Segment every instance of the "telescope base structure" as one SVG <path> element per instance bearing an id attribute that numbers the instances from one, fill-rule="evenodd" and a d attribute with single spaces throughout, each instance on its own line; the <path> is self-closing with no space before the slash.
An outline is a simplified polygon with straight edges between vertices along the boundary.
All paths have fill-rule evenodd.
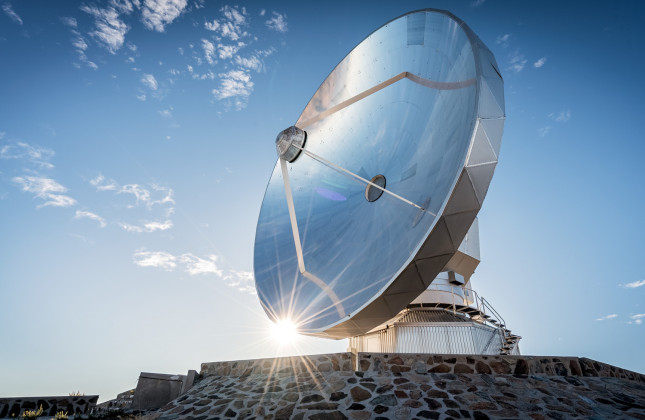
<path id="1" fill-rule="evenodd" d="M 367 334 L 349 338 L 349 352 L 410 353 L 461 354 L 496 355 L 519 355 L 519 337 L 513 336 L 509 331 L 502 327 L 475 320 L 464 313 L 455 311 L 451 308 L 427 308 L 421 307 L 407 309 L 387 323 L 385 327 L 376 329 Z"/>
<path id="2" fill-rule="evenodd" d="M 426 290 L 401 312 L 385 323 L 364 334 L 349 338 L 349 352 L 360 352 L 464 354 L 495 355 L 520 355 L 519 342 L 521 337 L 511 332 L 504 320 L 489 302 L 470 288 L 470 278 L 466 279 L 453 271 L 444 271 L 437 276 Z"/>
<path id="3" fill-rule="evenodd" d="M 373 419 L 378 417 L 393 419 L 496 418 L 645 418 L 645 375 L 588 359 L 575 357 L 458 355 L 375 353 L 340 353 L 317 355 L 207 363 L 202 364 L 200 379 L 190 390 L 155 413 L 157 420 L 229 418 L 248 419 Z"/>

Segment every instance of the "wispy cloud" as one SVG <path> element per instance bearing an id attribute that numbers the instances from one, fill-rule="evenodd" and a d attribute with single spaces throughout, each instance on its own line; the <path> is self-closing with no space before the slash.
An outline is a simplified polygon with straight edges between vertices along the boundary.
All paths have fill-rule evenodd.
<path id="1" fill-rule="evenodd" d="M 50 178 L 39 176 L 19 176 L 13 178 L 12 181 L 19 185 L 22 190 L 33 194 L 44 201 L 38 208 L 49 206 L 56 207 L 69 207 L 76 204 L 76 200 L 62 193 L 67 192 L 67 188 Z"/>
<path id="2" fill-rule="evenodd" d="M 624 286 L 627 288 L 636 288 L 640 287 L 645 286 L 645 280 L 639 280 L 641 281 L 636 281 L 629 283 Z"/>
<path id="3" fill-rule="evenodd" d="M 77 28 L 78 24 L 77 25 L 77 20 L 73 17 L 61 17 L 60 19 L 63 24 L 72 28 Z"/>
<path id="4" fill-rule="evenodd" d="M 236 288 L 238 291 L 255 295 L 257 294 L 254 281 L 254 277 L 252 272 L 246 271 L 231 270 L 224 278 L 227 282 L 229 287 Z"/>
<path id="5" fill-rule="evenodd" d="M 177 265 L 176 262 L 177 258 L 171 254 L 166 252 L 160 251 L 150 252 L 152 251 L 138 251 L 133 255 L 133 260 L 136 265 L 143 267 L 152 267 L 161 269 L 167 271 L 171 271 L 175 269 Z"/>
<path id="6" fill-rule="evenodd" d="M 631 316 L 632 321 L 629 322 L 629 324 L 637 324 L 639 325 L 643 323 L 643 319 L 645 318 L 645 313 L 643 314 L 638 314 Z"/>
<path id="7" fill-rule="evenodd" d="M 170 109 L 166 109 L 158 111 L 158 112 L 162 117 L 167 118 L 172 118 L 172 114 L 173 108 L 172 106 L 168 108 Z"/>
<path id="8" fill-rule="evenodd" d="M 167 220 L 163 222 L 154 221 L 150 222 L 144 222 L 143 225 L 134 225 L 127 223 L 123 222 L 119 222 L 118 225 L 125 230 L 129 232 L 140 233 L 146 232 L 151 233 L 159 230 L 162 231 L 169 230 L 174 226 L 172 220 Z"/>
<path id="9" fill-rule="evenodd" d="M 242 70 L 232 70 L 230 71 L 219 75 L 220 79 L 220 85 L 218 89 L 213 89 L 212 94 L 219 100 L 230 98 L 235 98 L 236 100 L 235 104 L 237 109 L 245 108 L 248 98 L 252 93 L 254 84 L 251 80 L 250 74 Z"/>
<path id="10" fill-rule="evenodd" d="M 130 194 L 134 196 L 136 200 L 136 205 L 144 205 L 149 208 L 150 208 L 156 205 L 169 204 L 175 204 L 173 197 L 173 189 L 151 184 L 150 189 L 145 188 L 139 184 L 128 184 L 121 186 L 118 190 L 118 194 Z"/>
<path id="11" fill-rule="evenodd" d="M 538 131 L 539 136 L 543 138 L 549 133 L 552 128 L 552 126 L 546 126 L 539 128 Z"/>
<path id="12" fill-rule="evenodd" d="M 188 254 L 184 254 L 179 257 L 179 261 L 185 265 L 185 271 L 192 275 L 211 273 L 221 277 L 222 275 L 222 270 L 218 268 L 217 264 L 218 257 L 214 255 L 209 255 L 206 260 L 189 253 Z"/>
<path id="13" fill-rule="evenodd" d="M 571 111 L 569 110 L 563 110 L 565 111 L 560 111 L 557 115 L 553 113 L 549 114 L 549 117 L 555 121 L 560 123 L 564 123 L 569 121 L 571 117 Z"/>
<path id="14" fill-rule="evenodd" d="M 0 146 L 0 159 L 17 159 L 24 160 L 40 168 L 50 169 L 54 167 L 54 165 L 50 163 L 50 160 L 55 154 L 53 150 L 40 146 L 33 146 L 24 142 L 14 142 L 16 143 L 7 144 Z"/>
<path id="15" fill-rule="evenodd" d="M 2 9 L 8 17 L 16 23 L 23 26 L 23 22 L 19 15 L 14 11 L 12 7 L 10 2 L 6 2 L 2 5 Z"/>
<path id="16" fill-rule="evenodd" d="M 509 66 L 507 69 L 516 73 L 521 72 L 525 67 L 528 61 L 524 56 L 517 51 L 515 51 L 509 55 Z"/>
<path id="17" fill-rule="evenodd" d="M 224 17 L 220 19 L 216 19 L 211 22 L 206 22 L 204 26 L 207 30 L 215 32 L 222 38 L 227 38 L 233 41 L 237 41 L 240 39 L 249 35 L 245 28 L 249 25 L 246 19 L 246 8 L 240 8 L 237 6 L 230 6 L 226 5 L 220 9 L 220 11 Z"/>
<path id="18" fill-rule="evenodd" d="M 158 32 L 164 32 L 166 26 L 172 23 L 183 12 L 187 5 L 187 0 L 145 0 L 143 5 L 142 14 L 142 21 L 147 29 L 154 30 Z"/>
<path id="19" fill-rule="evenodd" d="M 486 0 L 473 0 L 475 1 L 471 2 L 471 7 L 478 7 L 484 4 Z"/>
<path id="20" fill-rule="evenodd" d="M 190 253 L 184 253 L 177 256 L 164 251 L 147 251 L 142 249 L 135 252 L 133 258 L 134 264 L 143 267 L 152 267 L 167 271 L 181 270 L 192 276 L 201 275 L 213 275 L 226 282 L 228 286 L 235 288 L 243 293 L 256 294 L 253 274 L 247 271 L 233 270 L 226 271 L 220 267 L 218 255 L 208 255 L 203 258 Z"/>
<path id="21" fill-rule="evenodd" d="M 235 56 L 235 63 L 242 67 L 259 72 L 264 68 L 263 62 L 256 56 L 247 57 Z"/>
<path id="22" fill-rule="evenodd" d="M 97 221 L 98 222 L 100 227 L 103 228 L 107 226 L 105 219 L 98 215 L 94 213 L 87 211 L 83 211 L 77 210 L 75 213 L 74 219 L 80 219 L 85 218 Z"/>
<path id="23" fill-rule="evenodd" d="M 596 319 L 596 321 L 601 321 L 613 319 L 619 316 L 616 314 L 611 314 L 603 317 L 601 317 Z"/>
<path id="24" fill-rule="evenodd" d="M 211 65 L 215 63 L 215 46 L 213 43 L 206 39 L 202 39 L 202 48 L 203 48 L 206 61 Z"/>
<path id="25" fill-rule="evenodd" d="M 98 191 L 102 191 L 117 190 L 119 187 L 117 183 L 112 180 L 107 181 L 103 175 L 99 174 L 97 177 L 89 181 L 91 185 L 95 187 Z"/>
<path id="26" fill-rule="evenodd" d="M 536 68 L 540 68 L 544 66 L 547 60 L 547 58 L 545 57 L 543 57 L 537 60 L 537 61 L 533 63 L 533 66 Z"/>
<path id="27" fill-rule="evenodd" d="M 150 89 L 152 90 L 156 90 L 158 89 L 158 85 L 157 81 L 153 75 L 151 74 L 143 74 L 143 76 L 141 79 L 141 83 L 142 83 Z"/>
<path id="28" fill-rule="evenodd" d="M 499 35 L 496 39 L 496 44 L 500 45 L 504 48 L 507 48 L 509 45 L 509 41 L 511 37 L 511 34 L 502 34 L 504 35 Z"/>
<path id="29" fill-rule="evenodd" d="M 130 29 L 120 17 L 120 11 L 129 12 L 132 8 L 129 2 L 115 3 L 123 6 L 118 10 L 114 6 L 109 6 L 105 8 L 99 8 L 95 6 L 90 6 L 84 5 L 80 7 L 82 11 L 94 17 L 95 30 L 89 33 L 93 37 L 109 51 L 113 54 L 123 46 L 125 39 L 125 35 Z M 129 8 L 124 5 L 129 4 Z"/>
<path id="30" fill-rule="evenodd" d="M 272 17 L 268 20 L 265 23 L 268 28 L 281 33 L 284 33 L 288 31 L 287 17 L 285 14 L 281 14 L 277 12 L 273 11 L 272 13 Z"/>

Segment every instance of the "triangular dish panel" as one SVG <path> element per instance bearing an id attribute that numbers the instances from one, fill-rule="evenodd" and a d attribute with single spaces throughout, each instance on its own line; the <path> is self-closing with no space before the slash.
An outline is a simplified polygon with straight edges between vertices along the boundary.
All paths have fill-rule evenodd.
<path id="1" fill-rule="evenodd" d="M 474 139 L 469 155 L 466 166 L 472 166 L 487 163 L 496 162 L 497 158 L 484 130 L 482 125 L 478 122 L 476 128 Z"/>
<path id="2" fill-rule="evenodd" d="M 490 184 L 496 165 L 496 163 L 491 163 L 493 164 L 489 164 L 471 167 L 467 167 L 466 169 L 472 181 L 478 198 L 480 202 L 483 202 Z"/>

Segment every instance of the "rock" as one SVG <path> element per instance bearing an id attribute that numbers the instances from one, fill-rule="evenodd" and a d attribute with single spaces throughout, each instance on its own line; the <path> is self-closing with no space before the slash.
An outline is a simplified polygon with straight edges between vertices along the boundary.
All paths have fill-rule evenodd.
<path id="1" fill-rule="evenodd" d="M 308 417 L 311 420 L 346 420 L 349 418 L 342 413 L 343 412 L 337 411 L 333 411 L 335 412 L 313 414 Z"/>
<path id="2" fill-rule="evenodd" d="M 317 402 L 319 403 L 315 403 L 306 405 L 302 405 L 298 407 L 299 409 L 314 410 L 334 410 L 338 408 L 338 404 L 336 403 L 322 402 Z"/>
<path id="3" fill-rule="evenodd" d="M 406 406 L 413 408 L 419 408 L 423 406 L 423 403 L 417 400 L 406 400 L 403 405 Z"/>
<path id="4" fill-rule="evenodd" d="M 360 362 L 360 370 L 363 371 L 368 371 L 371 365 L 370 361 L 363 359 L 361 359 Z"/>
<path id="5" fill-rule="evenodd" d="M 442 404 L 436 400 L 429 398 L 424 398 L 424 400 L 426 403 L 429 409 L 434 410 L 438 410 L 436 409 L 442 408 Z"/>
<path id="6" fill-rule="evenodd" d="M 376 393 L 378 394 L 382 394 L 389 391 L 393 389 L 393 386 L 389 384 L 380 387 L 376 389 Z"/>
<path id="7" fill-rule="evenodd" d="M 291 418 L 293 412 L 296 405 L 297 404 L 290 404 L 276 411 L 275 415 L 275 419 L 278 420 L 287 420 Z"/>
<path id="8" fill-rule="evenodd" d="M 231 417 L 230 418 L 238 416 L 237 415 L 237 413 L 231 409 L 229 408 L 224 415 L 227 417 Z"/>
<path id="9" fill-rule="evenodd" d="M 428 367 L 426 363 L 422 361 L 418 361 L 414 363 L 413 368 L 416 373 L 421 374 L 426 374 L 428 371 Z"/>
<path id="10" fill-rule="evenodd" d="M 321 401 L 325 399 L 324 397 L 318 394 L 312 394 L 310 395 L 304 396 L 300 401 L 301 404 L 304 404 L 313 402 L 317 402 Z"/>
<path id="11" fill-rule="evenodd" d="M 505 362 L 501 362 L 493 361 L 491 363 L 490 361 L 490 366 L 495 373 L 500 374 L 509 374 L 511 373 L 511 369 L 509 364 Z"/>
<path id="12" fill-rule="evenodd" d="M 370 418 L 372 414 L 371 412 L 367 411 L 354 411 L 350 413 L 350 417 L 360 420 L 365 420 Z"/>
<path id="13" fill-rule="evenodd" d="M 569 368 L 570 370 L 572 375 L 577 376 L 582 376 L 582 372 L 579 364 L 577 361 L 572 359 L 571 361 L 570 359 Z"/>
<path id="14" fill-rule="evenodd" d="M 347 397 L 347 394 L 343 392 L 335 392 L 330 395 L 330 401 L 338 401 L 343 399 Z"/>
<path id="15" fill-rule="evenodd" d="M 464 364 L 459 363 L 454 366 L 454 370 L 453 370 L 455 374 L 471 374 L 475 372 L 472 368 L 465 364 Z"/>
<path id="16" fill-rule="evenodd" d="M 430 369 L 429 368 L 429 372 L 440 373 L 448 373 L 451 371 L 450 367 L 444 364 L 440 364 L 436 366 L 435 366 Z"/>
<path id="17" fill-rule="evenodd" d="M 373 410 L 375 414 L 381 414 L 389 410 L 389 408 L 385 406 L 381 405 L 377 405 Z"/>
<path id="18" fill-rule="evenodd" d="M 483 401 L 484 402 L 478 402 L 470 405 L 469 408 L 471 410 L 497 410 L 498 408 L 495 404 L 491 402 L 487 402 Z"/>
<path id="19" fill-rule="evenodd" d="M 365 406 L 361 404 L 356 403 L 352 403 L 348 408 L 348 410 L 364 410 L 365 408 Z"/>
<path id="20" fill-rule="evenodd" d="M 490 418 L 490 417 L 483 413 L 479 411 L 475 411 L 473 414 L 473 418 L 476 420 L 489 420 Z"/>
<path id="21" fill-rule="evenodd" d="M 475 365 L 475 370 L 476 368 L 477 373 L 482 374 L 491 374 L 492 372 L 489 366 L 485 363 L 481 361 L 477 361 Z"/>
<path id="22" fill-rule="evenodd" d="M 381 395 L 374 398 L 370 401 L 370 404 L 373 405 L 396 406 L 398 403 L 397 398 L 393 395 L 391 394 L 387 394 L 385 395 Z"/>
<path id="23" fill-rule="evenodd" d="M 527 377 L 529 373 L 529 366 L 526 360 L 522 359 L 518 359 L 513 373 L 515 376 L 522 377 Z"/>
<path id="24" fill-rule="evenodd" d="M 299 394 L 294 392 L 289 392 L 284 394 L 283 399 L 290 402 L 294 402 L 298 401 L 299 397 Z"/>
<path id="25" fill-rule="evenodd" d="M 438 412 L 433 412 L 425 410 L 418 412 L 417 415 L 419 417 L 427 419 L 439 419 L 440 415 Z"/>
<path id="26" fill-rule="evenodd" d="M 445 392 L 438 390 L 430 390 L 425 394 L 429 397 L 434 398 L 449 398 L 449 395 Z"/>
<path id="27" fill-rule="evenodd" d="M 350 391 L 353 401 L 359 402 L 367 399 L 371 397 L 372 395 L 370 392 L 363 388 L 359 386 L 356 386 L 352 388 L 351 387 Z"/>

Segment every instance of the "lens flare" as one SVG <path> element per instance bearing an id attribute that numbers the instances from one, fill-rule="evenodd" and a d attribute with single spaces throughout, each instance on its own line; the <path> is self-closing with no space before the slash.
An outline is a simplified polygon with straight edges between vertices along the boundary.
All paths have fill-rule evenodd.
<path id="1" fill-rule="evenodd" d="M 272 325 L 272 335 L 275 340 L 280 344 L 286 345 L 287 344 L 292 344 L 298 336 L 297 331 L 297 327 L 295 323 L 288 319 L 283 319 L 285 320 L 280 320 Z"/>

